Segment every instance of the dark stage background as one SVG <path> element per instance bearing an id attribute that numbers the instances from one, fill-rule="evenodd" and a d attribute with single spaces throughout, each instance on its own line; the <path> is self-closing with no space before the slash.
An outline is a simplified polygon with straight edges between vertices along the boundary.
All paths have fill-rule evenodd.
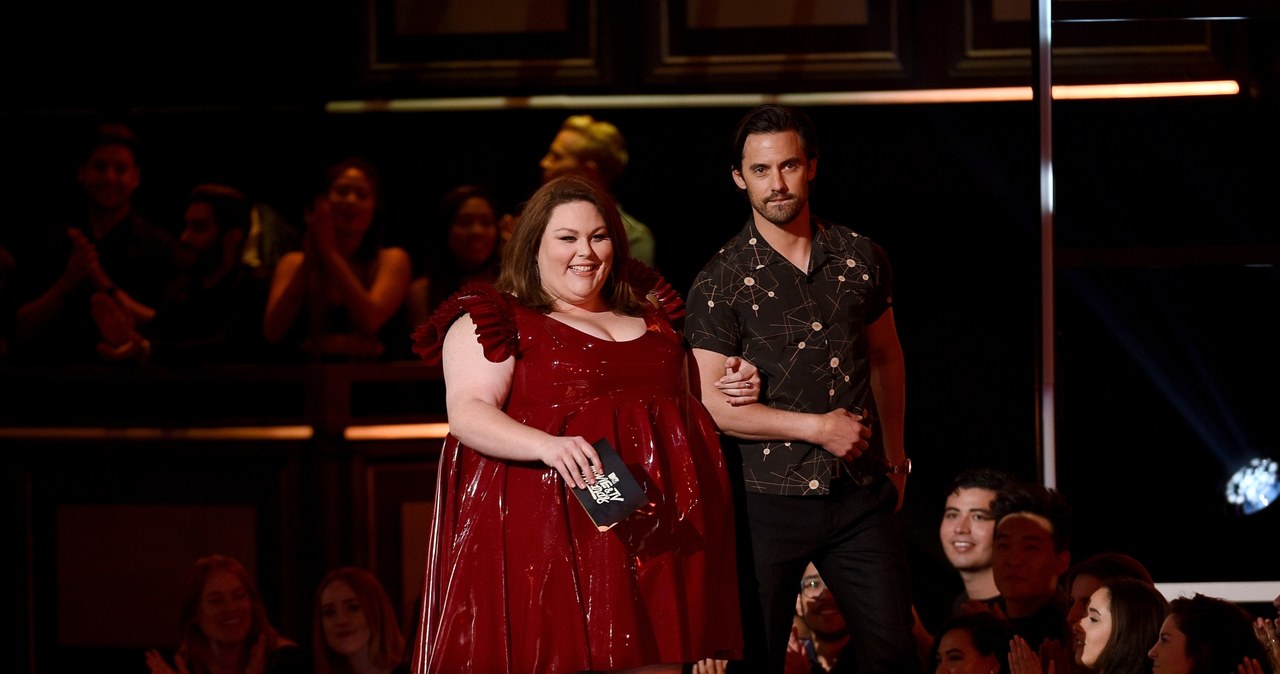
<path id="1" fill-rule="evenodd" d="M 1075 559 L 1103 549 L 1132 553 L 1162 582 L 1277 580 L 1272 544 L 1280 527 L 1275 507 L 1245 518 L 1225 507 L 1222 492 L 1229 473 L 1254 454 L 1280 458 L 1277 332 L 1280 232 L 1274 200 L 1280 177 L 1280 116 L 1273 88 L 1247 88 L 1236 97 L 1059 102 L 1054 106 L 1057 485 L 1076 508 Z M 743 107 L 582 107 L 331 114 L 322 103 L 352 97 L 470 95 L 463 85 L 379 84 L 360 78 L 359 6 L 252 8 L 242 1 L 198 17 L 142 5 L 67 18 L 41 6 L 22 9 L 6 27 L 6 62 L 20 64 L 0 110 L 7 133 L 1 181 L 9 197 L 0 238 L 47 221 L 73 194 L 76 135 L 103 118 L 123 119 L 137 128 L 144 146 L 140 209 L 176 232 L 186 191 L 200 181 L 229 181 L 296 219 L 325 165 L 349 153 L 370 156 L 382 170 L 393 237 L 410 243 L 420 236 L 435 199 L 461 182 L 489 182 L 513 209 L 538 183 L 537 163 L 565 115 L 589 112 L 616 124 L 629 141 L 632 163 L 616 188 L 622 204 L 656 233 L 659 269 L 683 292 L 704 260 L 740 226 L 749 211 L 727 175 L 727 139 Z M 936 541 L 946 482 L 961 468 L 988 465 L 1039 478 L 1040 326 L 1039 116 L 1033 102 L 809 106 L 824 144 L 812 202 L 816 213 L 872 237 L 885 247 L 895 267 L 897 321 L 908 364 L 907 448 L 915 463 L 903 515 L 921 613 L 933 625 L 959 587 Z M 337 420 L 311 440 L 283 444 L 91 442 L 2 437 L 11 517 L 25 550 L 9 606 L 28 629 L 17 646 L 21 664 L 120 661 L 141 666 L 145 639 L 114 632 L 95 641 L 67 591 L 94 587 L 104 560 L 76 545 L 97 540 L 58 527 L 115 526 L 126 539 L 139 527 L 191 520 L 214 540 L 185 540 L 179 550 L 198 551 L 222 544 L 252 555 L 273 613 L 288 634 L 306 639 L 312 585 L 331 565 L 369 563 L 401 597 L 414 594 L 397 558 L 420 532 L 396 530 L 428 498 L 436 441 L 363 443 L 344 441 L 340 427 L 352 418 L 421 421 L 443 413 L 436 390 L 407 387 L 401 363 L 354 391 Z M 333 411 L 310 407 L 319 388 L 276 384 L 310 380 L 264 367 L 224 375 L 234 385 L 209 388 L 207 372 L 152 377 L 87 371 L 37 377 L 12 362 L 0 370 L 4 427 L 149 426 L 158 421 L 126 403 L 177 390 L 203 405 L 195 425 L 218 425 L 220 404 L 238 422 L 308 423 Z M 619 62 L 614 79 L 593 87 L 551 84 L 540 93 L 625 93 L 634 67 Z M 783 78 L 706 88 L 772 92 L 802 89 L 804 82 Z M 88 391 L 110 391 L 119 414 L 104 420 Z M 173 19 L 153 36 L 138 23 L 155 11 Z M 227 534 L 216 521 L 252 521 L 256 529 Z M 111 613 L 91 603 L 87 610 L 105 625 Z M 696 92 L 705 84 L 692 80 L 667 89 Z M 129 555 L 154 560 L 140 541 Z M 162 510 L 131 515 L 132 504 Z M 1273 54 L 1262 65 L 1273 80 Z"/>

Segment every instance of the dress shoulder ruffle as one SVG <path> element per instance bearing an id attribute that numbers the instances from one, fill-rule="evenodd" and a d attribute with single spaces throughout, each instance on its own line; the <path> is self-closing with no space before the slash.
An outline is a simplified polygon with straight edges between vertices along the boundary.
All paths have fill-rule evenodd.
<path id="1" fill-rule="evenodd" d="M 635 291 L 643 295 L 653 295 L 669 321 L 673 324 L 677 324 L 685 315 L 685 306 L 681 297 L 664 277 L 654 269 L 637 260 L 633 259 L 626 264 L 625 271 Z"/>
<path id="2" fill-rule="evenodd" d="M 478 339 L 482 346 L 486 359 L 492 362 L 499 363 L 518 353 L 518 331 L 514 312 L 507 296 L 493 288 L 490 284 L 477 282 L 466 286 L 456 292 L 441 304 L 426 321 L 415 328 L 413 335 L 413 351 L 429 364 L 436 364 L 441 360 L 443 340 L 450 325 L 464 313 L 470 314 Z"/>

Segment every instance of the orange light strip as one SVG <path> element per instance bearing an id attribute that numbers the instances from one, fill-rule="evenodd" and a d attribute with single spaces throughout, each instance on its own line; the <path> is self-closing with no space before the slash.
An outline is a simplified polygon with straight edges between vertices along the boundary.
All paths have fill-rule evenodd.
<path id="1" fill-rule="evenodd" d="M 1057 85 L 1053 87 L 1054 100 L 1069 100 L 1200 96 L 1229 96 L 1238 94 L 1240 90 L 1238 82 L 1231 80 L 1153 83 L 1100 85 Z"/>
<path id="2" fill-rule="evenodd" d="M 314 435 L 314 428 L 308 425 L 292 426 L 189 428 L 111 428 L 93 427 L 77 428 L 55 427 L 22 427 L 0 428 L 0 438 L 31 440 L 136 440 L 140 441 L 159 440 L 234 440 L 239 441 L 252 440 L 287 441 L 310 440 Z"/>
<path id="3" fill-rule="evenodd" d="M 440 439 L 445 437 L 449 431 L 448 423 L 423 423 L 421 424 L 400 424 L 351 426 L 344 428 L 344 439 L 350 441 L 377 440 L 432 439 Z"/>
<path id="4" fill-rule="evenodd" d="M 771 102 L 800 106 L 817 105 L 916 104 L 1017 101 L 1032 101 L 1032 87 L 973 88 L 771 94 L 633 95 L 605 96 L 572 96 L 492 97 L 332 101 L 326 104 L 326 111 L 333 114 L 350 114 L 374 112 L 414 112 L 469 111 L 512 109 L 653 108 L 710 107 L 748 107 Z M 1099 99 L 1237 95 L 1240 90 L 1238 82 L 1231 80 L 1138 83 L 1097 85 L 1056 85 L 1052 87 L 1054 100 L 1080 100 Z"/>

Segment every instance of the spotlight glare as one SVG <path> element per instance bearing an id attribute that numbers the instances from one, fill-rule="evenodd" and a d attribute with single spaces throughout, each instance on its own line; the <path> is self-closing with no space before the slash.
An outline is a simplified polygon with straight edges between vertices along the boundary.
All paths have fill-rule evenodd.
<path id="1" fill-rule="evenodd" d="M 1260 511 L 1275 502 L 1280 494 L 1280 484 L 1277 480 L 1277 461 L 1265 458 L 1254 458 L 1234 473 L 1227 484 L 1225 492 L 1228 504 L 1247 516 Z"/>

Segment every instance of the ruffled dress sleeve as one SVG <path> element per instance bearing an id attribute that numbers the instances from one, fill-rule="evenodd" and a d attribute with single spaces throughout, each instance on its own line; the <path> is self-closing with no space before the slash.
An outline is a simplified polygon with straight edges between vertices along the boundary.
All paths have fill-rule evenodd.
<path id="1" fill-rule="evenodd" d="M 654 269 L 635 259 L 630 259 L 627 264 L 625 271 L 635 291 L 643 295 L 653 295 L 669 321 L 675 326 L 685 315 L 685 306 L 682 298 L 662 275 Z"/>
<path id="2" fill-rule="evenodd" d="M 413 335 L 413 351 L 429 364 L 440 363 L 443 341 L 449 327 L 462 313 L 470 314 L 478 340 L 482 345 L 485 357 L 491 362 L 500 363 L 518 353 L 518 331 L 513 309 L 506 296 L 486 283 L 475 283 L 464 287 L 452 295 L 437 308 L 426 321 L 415 328 Z"/>

